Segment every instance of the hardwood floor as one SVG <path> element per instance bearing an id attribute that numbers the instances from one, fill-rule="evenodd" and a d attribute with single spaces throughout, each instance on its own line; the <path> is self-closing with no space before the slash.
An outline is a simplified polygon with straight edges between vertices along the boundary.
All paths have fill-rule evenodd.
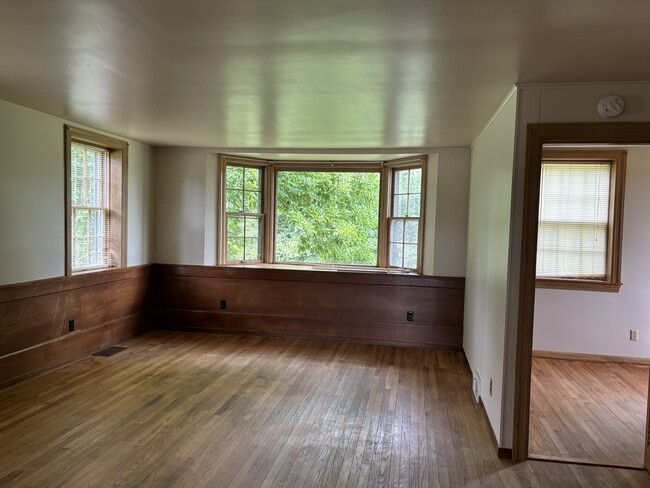
<path id="1" fill-rule="evenodd" d="M 244 336 L 156 331 L 125 342 L 127 349 L 111 357 L 93 356 L 0 391 L 0 487 L 91 487 L 95 486 L 168 487 L 219 487 L 454 486 L 544 486 L 650 486 L 650 475 L 641 471 L 527 461 L 519 464 L 498 459 L 485 416 L 471 396 L 470 375 L 461 352 Z"/>
<path id="2" fill-rule="evenodd" d="M 531 393 L 531 410 L 529 454 L 621 465 L 643 465 L 648 389 L 648 366 L 640 365 L 533 358 Z"/>

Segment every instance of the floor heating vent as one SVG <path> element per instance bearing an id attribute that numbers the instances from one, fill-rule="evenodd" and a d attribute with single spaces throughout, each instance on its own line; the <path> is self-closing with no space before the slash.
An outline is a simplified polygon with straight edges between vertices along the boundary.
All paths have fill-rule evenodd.
<path id="1" fill-rule="evenodd" d="M 108 357 L 116 354 L 126 349 L 126 347 L 113 346 L 97 352 L 93 354 L 95 356 Z"/>

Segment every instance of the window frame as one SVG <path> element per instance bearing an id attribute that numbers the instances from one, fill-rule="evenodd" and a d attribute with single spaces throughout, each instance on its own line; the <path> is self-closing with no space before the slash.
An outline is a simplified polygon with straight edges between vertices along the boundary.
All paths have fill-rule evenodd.
<path id="1" fill-rule="evenodd" d="M 272 217 L 269 213 L 270 208 L 268 181 L 272 174 L 272 168 L 269 162 L 261 159 L 239 157 L 221 154 L 219 158 L 218 185 L 219 219 L 218 231 L 217 262 L 222 265 L 258 264 L 267 262 L 268 256 L 267 242 L 269 242 L 269 231 L 272 227 Z M 249 261 L 227 261 L 227 216 L 229 212 L 226 211 L 226 166 L 249 167 L 260 169 L 260 177 L 261 199 L 260 197 L 262 228 L 260 234 L 262 253 L 262 259 Z"/>
<path id="2" fill-rule="evenodd" d="M 128 157 L 128 142 L 79 128 L 64 125 L 65 195 L 65 275 L 99 272 L 115 268 L 126 267 L 127 244 L 127 179 Z M 72 264 L 73 243 L 72 232 L 72 193 L 71 185 L 72 171 L 71 164 L 73 143 L 84 144 L 108 151 L 108 190 L 107 195 L 109 227 L 108 262 L 107 266 L 73 269 Z"/>
<path id="3" fill-rule="evenodd" d="M 247 212 L 245 209 L 240 212 L 230 212 L 226 209 L 224 218 L 225 222 L 226 244 L 230 237 L 228 234 L 228 219 L 232 216 L 240 217 L 244 218 L 244 262 L 251 263 L 260 263 L 264 261 L 264 248 L 265 240 L 264 231 L 266 224 L 265 220 L 267 216 L 266 205 L 264 201 L 265 190 L 265 178 L 263 169 L 258 167 L 239 163 L 231 163 L 227 166 L 243 168 L 243 170 L 250 169 L 255 169 L 259 171 L 259 178 L 258 180 L 259 190 L 254 192 L 259 194 L 258 202 L 259 206 L 259 212 Z M 261 248 L 260 259 L 249 260 L 245 259 L 246 253 L 246 218 L 253 217 L 259 218 L 260 224 L 260 228 L 258 232 L 258 247 Z M 235 260 L 228 261 L 227 250 L 227 243 L 226 246 L 226 264 L 235 264 L 243 262 Z M 245 200 L 245 195 L 248 190 L 245 189 L 245 182 L 242 181 L 243 185 L 242 190 L 242 205 Z M 226 192 L 228 191 L 226 178 Z"/>
<path id="4" fill-rule="evenodd" d="M 322 266 L 332 266 L 338 269 L 361 270 L 401 270 L 420 274 L 422 270 L 426 193 L 426 180 L 427 156 L 423 155 L 387 161 L 373 161 L 365 162 L 343 161 L 332 162 L 318 161 L 274 161 L 223 154 L 219 154 L 219 162 L 217 199 L 218 203 L 218 215 L 217 264 L 228 266 L 256 265 L 301 266 L 311 268 Z M 378 172 L 380 176 L 380 188 L 378 216 L 378 231 L 377 262 L 376 266 L 364 265 L 347 265 L 276 261 L 275 256 L 277 192 L 277 176 L 279 171 L 291 171 Z M 227 262 L 227 255 L 226 168 L 230 166 L 251 166 L 261 168 L 262 177 L 263 225 L 262 260 Z M 422 170 L 420 194 L 420 211 L 418 233 L 418 248 L 417 267 L 412 269 L 392 267 L 388 265 L 388 257 L 389 219 L 392 218 L 393 186 L 394 170 L 418 168 Z"/>
<path id="5" fill-rule="evenodd" d="M 564 162 L 568 164 L 585 163 L 611 164 L 610 177 L 609 205 L 607 229 L 606 271 L 604 279 L 597 279 L 561 277 L 536 277 L 536 288 L 575 290 L 584 291 L 619 292 L 621 285 L 621 270 L 622 248 L 623 216 L 627 151 L 619 150 L 556 149 L 544 148 L 542 154 L 542 161 L 540 165 L 540 174 L 544 163 L 560 163 Z"/>
<path id="6" fill-rule="evenodd" d="M 384 166 L 387 173 L 386 182 L 389 188 L 381 193 L 389 197 L 387 203 L 385 223 L 385 235 L 383 241 L 386 247 L 383 253 L 385 260 L 384 267 L 393 268 L 389 263 L 390 243 L 390 222 L 396 218 L 415 219 L 417 217 L 395 217 L 393 214 L 396 182 L 395 173 L 400 170 L 405 170 L 421 168 L 420 209 L 420 214 L 417 218 L 419 222 L 418 225 L 418 246 L 417 265 L 415 272 L 422 274 L 425 218 L 427 175 L 427 160 L 426 156 L 417 156 L 419 157 L 404 158 L 385 162 Z"/>

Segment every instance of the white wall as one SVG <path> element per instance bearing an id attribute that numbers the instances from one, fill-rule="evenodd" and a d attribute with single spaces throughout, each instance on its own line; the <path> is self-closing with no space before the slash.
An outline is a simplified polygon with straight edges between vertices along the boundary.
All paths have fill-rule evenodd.
<path id="1" fill-rule="evenodd" d="M 618 122 L 650 121 L 650 83 L 644 82 L 635 83 L 599 83 L 536 85 L 522 85 L 518 87 L 518 98 L 513 192 L 513 210 L 511 224 L 511 249 L 509 262 L 506 349 L 504 368 L 504 399 L 502 413 L 502 447 L 512 447 L 514 409 L 515 366 L 517 331 L 517 318 L 522 224 L 523 194 L 527 124 L 533 123 L 578 122 L 603 122 L 596 109 L 598 100 L 607 95 L 616 94 L 622 96 L 626 104 L 624 113 L 613 121 Z"/>
<path id="2" fill-rule="evenodd" d="M 469 196 L 470 168 L 470 152 L 469 148 L 441 149 L 436 153 L 438 160 L 436 179 L 435 183 L 429 179 L 428 192 L 435 196 L 436 202 L 434 224 L 431 228 L 432 234 L 425 242 L 434 242 L 433 248 L 425 255 L 432 258 L 432 268 L 426 268 L 427 261 L 423 262 L 425 274 L 440 276 L 465 276 L 467 248 L 467 231 Z M 432 200 L 427 193 L 427 199 Z M 431 154 L 429 160 L 433 159 Z"/>
<path id="3" fill-rule="evenodd" d="M 216 233 L 217 223 L 216 200 L 216 154 L 231 151 L 215 148 L 160 147 L 155 150 L 155 232 L 154 261 L 164 263 L 213 265 L 216 261 Z M 422 148 L 414 151 L 410 148 L 410 152 L 428 154 L 429 160 L 427 179 L 426 223 L 424 243 L 423 272 L 429 275 L 464 276 L 465 264 L 467 209 L 469 178 L 469 148 Z"/>
<path id="4" fill-rule="evenodd" d="M 155 151 L 155 168 L 154 175 L 155 187 L 154 262 L 178 264 L 204 264 L 206 196 L 206 150 L 191 148 L 179 148 L 157 147 Z"/>
<path id="5" fill-rule="evenodd" d="M 650 220 L 650 147 L 628 147 L 623 233 L 622 268 L 622 284 L 619 293 L 542 289 L 536 291 L 533 349 L 537 350 L 638 357 L 650 357 L 650 283 L 648 279 L 650 272 Z M 639 329 L 639 341 L 633 342 L 629 340 L 629 329 Z"/>
<path id="6" fill-rule="evenodd" d="M 0 241 L 0 284 L 16 283 L 64 275 L 65 266 L 64 141 L 64 126 L 68 121 L 7 102 L 0 100 L 0 227 L 2 234 Z M 151 173 L 152 169 L 152 152 L 150 146 L 129 140 L 127 265 L 136 265 L 150 262 L 152 202 Z"/>
<path id="7" fill-rule="evenodd" d="M 481 377 L 481 396 L 489 419 L 496 436 L 500 439 L 507 294 L 507 280 L 511 203 L 512 171 L 515 139 L 514 135 L 516 118 L 516 92 L 512 91 L 471 148 L 471 168 L 469 206 L 468 236 L 463 347 L 472 371 Z M 490 378 L 493 382 L 492 395 L 488 394 Z"/>

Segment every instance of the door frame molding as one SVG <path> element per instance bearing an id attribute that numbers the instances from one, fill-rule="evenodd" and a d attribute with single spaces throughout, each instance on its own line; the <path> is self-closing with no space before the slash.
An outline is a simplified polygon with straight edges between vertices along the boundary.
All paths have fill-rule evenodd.
<path id="1" fill-rule="evenodd" d="M 554 123 L 528 124 L 525 157 L 523 195 L 523 207 L 517 317 L 517 339 L 515 369 L 515 391 L 513 437 L 513 460 L 522 461 L 528 459 L 531 371 L 534 316 L 537 240 L 542 149 L 544 144 L 579 144 L 583 143 L 632 145 L 637 144 L 650 145 L 650 122 L 616 123 Z M 650 431 L 650 419 L 646 418 L 646 436 Z M 649 453 L 646 445 L 646 459 Z"/>

